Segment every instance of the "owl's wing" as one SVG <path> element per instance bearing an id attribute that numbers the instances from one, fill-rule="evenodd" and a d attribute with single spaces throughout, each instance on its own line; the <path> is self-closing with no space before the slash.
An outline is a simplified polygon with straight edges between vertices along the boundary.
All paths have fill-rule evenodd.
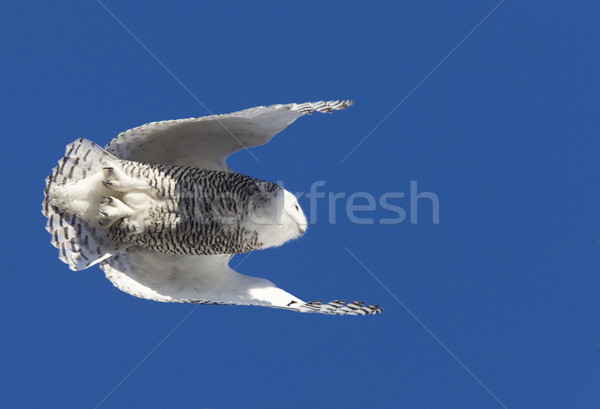
<path id="1" fill-rule="evenodd" d="M 179 165 L 224 171 L 230 170 L 226 163 L 227 157 L 236 151 L 265 144 L 274 136 L 301 116 L 315 112 L 329 113 L 335 110 L 343 110 L 354 103 L 350 100 L 337 100 L 297 104 L 262 106 L 252 108 L 228 114 L 148 123 L 139 127 L 122 132 L 106 146 L 107 150 L 119 158 L 133 161 L 171 165 Z"/>
<path id="2" fill-rule="evenodd" d="M 364 315 L 381 313 L 382 309 L 375 305 L 365 305 L 360 302 L 345 303 L 345 301 L 334 301 L 325 305 L 319 301 L 307 303 L 280 289 L 266 279 L 251 277 L 236 272 L 228 266 L 231 255 L 204 255 L 200 256 L 182 255 L 174 255 L 156 252 L 136 246 L 133 246 L 101 262 L 100 266 L 105 272 L 107 277 L 116 287 L 125 292 L 138 297 L 157 301 L 206 304 L 241 305 L 261 306 L 286 309 L 302 312 L 310 312 L 337 315 Z"/>

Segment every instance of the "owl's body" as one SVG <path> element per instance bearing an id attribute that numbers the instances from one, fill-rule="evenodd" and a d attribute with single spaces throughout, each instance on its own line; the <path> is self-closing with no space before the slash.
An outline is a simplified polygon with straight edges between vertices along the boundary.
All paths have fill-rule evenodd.
<path id="1" fill-rule="evenodd" d="M 306 219 L 299 207 L 294 210 L 295 198 L 278 185 L 237 173 L 202 169 L 186 166 L 151 164 L 120 160 L 90 141 L 81 138 L 69 145 L 65 158 L 50 177 L 47 188 L 48 205 L 53 205 L 85 221 L 106 234 L 106 239 L 123 246 L 134 245 L 161 253 L 196 255 L 239 254 L 282 244 L 286 241 L 299 236 L 306 230 Z M 90 246 L 85 234 L 78 234 L 71 238 L 76 245 L 86 251 L 84 268 L 105 256 L 103 252 Z M 82 269 L 81 260 L 76 251 L 69 263 L 74 270 Z M 97 250 L 92 256 L 90 250 Z"/>
<path id="2" fill-rule="evenodd" d="M 144 193 L 147 197 L 143 223 L 126 216 L 110 226 L 109 235 L 114 240 L 131 243 L 153 250 L 173 254 L 205 255 L 210 254 L 235 254 L 244 253 L 261 248 L 258 232 L 247 225 L 245 217 L 252 203 L 253 195 L 270 190 L 276 192 L 277 186 L 269 182 L 259 181 L 237 173 L 231 173 L 178 166 L 173 167 L 130 162 L 123 168 L 129 176 L 147 181 L 148 187 Z M 118 202 L 119 198 L 110 198 L 111 204 Z M 127 203 L 126 195 L 123 202 Z"/>
<path id="3" fill-rule="evenodd" d="M 359 315 L 378 313 L 381 308 L 337 301 L 323 305 L 319 302 L 307 303 L 276 287 L 268 280 L 241 275 L 230 269 L 227 264 L 232 255 L 281 245 L 304 234 L 307 227 L 306 218 L 292 194 L 276 184 L 233 172 L 226 166 L 225 157 L 241 148 L 262 144 L 298 117 L 314 110 L 328 112 L 348 106 L 351 101 L 331 101 L 326 103 L 281 105 L 255 108 L 228 115 L 153 123 L 121 133 L 105 150 L 91 141 L 79 139 L 68 146 L 65 156 L 47 179 L 43 212 L 48 219 L 47 228 L 53 236 L 52 242 L 59 250 L 59 258 L 77 271 L 98 263 L 116 287 L 135 296 L 161 301 L 230 304 L 262 305 L 305 312 Z"/>
<path id="4" fill-rule="evenodd" d="M 146 196 L 143 203 L 148 207 L 143 209 L 143 224 L 129 216 L 125 216 L 110 226 L 109 235 L 114 240 L 131 243 L 153 250 L 173 254 L 205 255 L 212 254 L 240 254 L 264 248 L 267 243 L 260 235 L 260 231 L 251 218 L 256 215 L 256 208 L 269 203 L 283 193 L 283 189 L 277 185 L 267 181 L 258 180 L 239 173 L 216 171 L 183 166 L 173 166 L 146 164 L 124 161 L 123 171 L 127 176 L 147 184 L 147 190 L 135 192 Z M 112 206 L 119 205 L 119 199 L 115 197 L 110 199 Z M 122 200 L 127 204 L 128 198 L 126 192 Z"/>

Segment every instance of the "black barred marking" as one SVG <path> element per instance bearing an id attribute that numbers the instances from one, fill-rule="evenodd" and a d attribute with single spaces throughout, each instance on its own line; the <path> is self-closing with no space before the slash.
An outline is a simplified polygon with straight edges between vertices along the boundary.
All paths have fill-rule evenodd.
<path id="1" fill-rule="evenodd" d="M 91 148 L 90 150 L 89 148 L 82 158 L 82 159 L 85 163 L 87 160 L 87 158 L 90 152 L 91 152 Z"/>
<path id="2" fill-rule="evenodd" d="M 63 175 L 63 171 L 64 167 L 68 160 L 68 153 L 67 156 L 63 157 L 60 163 L 60 165 L 58 169 L 58 174 Z M 71 149 L 72 151 L 72 148 Z"/>
<path id="3" fill-rule="evenodd" d="M 73 155 L 76 156 L 81 146 L 81 144 L 76 144 L 76 145 L 73 151 L 72 152 Z M 78 158 L 77 159 L 78 161 Z"/>
<path id="4" fill-rule="evenodd" d="M 381 313 L 383 309 L 376 305 L 364 305 L 364 302 L 351 302 L 347 304 L 342 300 L 337 300 L 323 305 L 321 301 L 313 301 L 297 306 L 291 307 L 295 310 L 298 310 L 302 312 L 319 313 L 330 315 L 369 315 Z"/>
<path id="5" fill-rule="evenodd" d="M 381 313 L 384 310 L 376 305 L 362 306 L 363 302 L 353 302 L 344 307 L 343 303 L 341 308 L 338 300 L 323 305 L 321 301 L 313 301 L 302 304 L 292 301 L 284 307 L 276 307 L 272 305 L 266 305 L 268 306 L 296 311 L 312 313 L 318 313 L 328 315 L 348 315 L 357 316 L 372 315 Z M 266 306 L 262 303 L 251 304 L 232 302 L 222 302 L 199 299 L 200 300 L 188 299 L 172 300 L 176 302 L 210 305 L 249 305 Z M 354 308 L 344 308 L 352 305 Z"/>
<path id="6" fill-rule="evenodd" d="M 136 229 L 133 221 L 126 217 L 111 226 L 109 230 L 110 239 L 122 242 L 133 243 L 146 248 L 171 254 L 183 254 L 196 255 L 245 253 L 261 247 L 257 233 L 243 228 L 240 224 L 245 216 L 252 199 L 261 193 L 272 193 L 282 189 L 273 183 L 257 180 L 241 174 L 208 170 L 181 166 L 169 166 L 157 164 L 145 164 L 128 161 L 121 161 L 122 169 L 127 175 L 135 178 L 142 175 L 154 196 L 158 199 L 149 209 L 149 224 L 144 226 L 142 232 Z"/>
<path id="7" fill-rule="evenodd" d="M 75 216 L 72 215 L 68 213 L 64 213 L 63 218 L 65 222 L 69 225 L 71 224 Z"/>

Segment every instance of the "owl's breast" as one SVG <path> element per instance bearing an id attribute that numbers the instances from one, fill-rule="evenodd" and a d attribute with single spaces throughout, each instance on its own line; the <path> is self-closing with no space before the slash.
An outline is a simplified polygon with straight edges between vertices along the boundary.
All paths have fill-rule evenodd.
<path id="1" fill-rule="evenodd" d="M 167 253 L 200 255 L 207 254 L 235 254 L 244 253 L 264 247 L 260 237 L 261 229 L 253 220 L 255 209 L 271 199 L 280 187 L 272 183 L 258 180 L 241 174 L 175 166 L 147 165 L 149 170 L 141 173 L 146 180 L 153 199 L 144 215 L 143 222 L 126 218 L 111 227 L 112 238 L 132 243 L 146 248 Z"/>

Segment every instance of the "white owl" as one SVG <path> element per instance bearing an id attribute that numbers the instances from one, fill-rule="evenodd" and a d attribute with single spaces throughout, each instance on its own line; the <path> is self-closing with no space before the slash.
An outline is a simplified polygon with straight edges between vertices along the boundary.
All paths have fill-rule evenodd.
<path id="1" fill-rule="evenodd" d="M 238 150 L 264 144 L 302 115 L 344 109 L 354 102 L 346 100 L 256 107 L 230 114 L 150 123 L 121 133 L 103 149 L 91 141 L 79 139 L 67 146 L 66 153 L 46 181 L 43 214 L 48 218 L 47 229 L 52 234 L 52 244 L 59 249 L 59 258 L 73 270 L 85 269 L 98 263 L 108 279 L 120 290 L 138 297 L 165 302 L 267 306 L 297 311 L 341 315 L 366 315 L 382 312 L 378 306 L 339 300 L 324 304 L 319 301 L 305 302 L 282 290 L 266 279 L 251 277 L 236 272 L 227 265 L 233 255 L 280 245 L 303 234 L 307 228 L 306 218 L 292 193 L 275 184 L 232 172 L 226 163 L 227 157 Z"/>

